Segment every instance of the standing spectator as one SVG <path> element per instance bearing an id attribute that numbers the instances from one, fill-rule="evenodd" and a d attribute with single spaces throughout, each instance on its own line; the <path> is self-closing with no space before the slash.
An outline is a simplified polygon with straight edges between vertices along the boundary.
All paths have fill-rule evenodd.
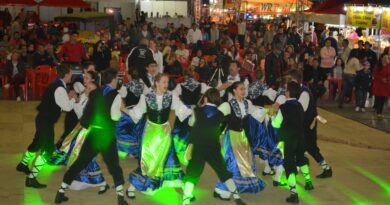
<path id="1" fill-rule="evenodd" d="M 359 61 L 357 54 L 357 52 L 351 52 L 347 62 L 346 63 L 344 71 L 342 86 L 342 95 L 339 100 L 339 108 L 343 107 L 344 100 L 345 101 L 349 102 L 351 100 L 351 96 L 352 90 L 354 85 L 357 72 L 363 69 L 363 68 Z"/>
<path id="2" fill-rule="evenodd" d="M 40 44 L 38 44 L 37 47 L 37 49 L 33 56 L 33 62 L 34 62 L 33 66 L 36 67 L 42 65 L 52 65 L 51 59 L 45 50 L 44 45 Z"/>
<path id="3" fill-rule="evenodd" d="M 58 59 L 62 62 L 76 66 L 78 66 L 81 64 L 82 60 L 88 60 L 88 58 L 86 54 L 85 49 L 83 44 L 77 40 L 78 36 L 78 32 L 74 32 L 71 36 L 69 41 L 63 44 L 63 45 L 58 53 Z"/>
<path id="4" fill-rule="evenodd" d="M 367 41 L 366 41 L 364 46 L 365 48 L 365 57 L 367 62 L 368 60 L 369 66 L 369 72 L 367 72 L 367 78 L 369 85 L 368 91 L 369 95 L 369 99 L 371 100 L 367 101 L 370 103 L 372 98 L 372 79 L 373 69 L 374 69 L 376 65 L 378 60 L 377 55 L 371 48 L 373 46 Z"/>
<path id="5" fill-rule="evenodd" d="M 390 56 L 390 45 L 389 46 L 385 47 L 384 52 L 383 53 Z M 388 40 L 389 45 L 390 43 L 390 39 L 389 37 Z"/>
<path id="6" fill-rule="evenodd" d="M 216 41 L 218 41 L 220 37 L 220 32 L 215 22 L 213 22 L 211 26 L 210 33 L 210 39 L 211 43 L 216 43 Z"/>
<path id="7" fill-rule="evenodd" d="M 343 59 L 339 57 L 339 58 L 336 59 L 336 61 L 335 65 L 333 69 L 333 89 L 333 99 L 336 99 L 336 96 L 341 96 L 341 90 L 339 90 L 338 86 L 338 82 L 342 80 L 342 78 L 344 70 L 344 63 Z"/>
<path id="8" fill-rule="evenodd" d="M 278 31 L 276 35 L 275 35 L 273 39 L 273 43 L 279 44 L 283 49 L 286 46 L 287 42 L 287 36 L 284 31 L 284 29 L 281 25 L 278 29 Z"/>
<path id="9" fill-rule="evenodd" d="M 246 31 L 247 30 L 246 27 L 246 22 L 241 19 L 240 18 L 238 25 L 238 39 L 240 46 L 240 48 L 244 48 L 244 44 Z"/>
<path id="10" fill-rule="evenodd" d="M 11 84 L 12 85 L 14 89 L 14 93 L 16 97 L 17 101 L 21 101 L 21 94 L 19 88 L 20 85 L 24 83 L 25 69 L 25 64 L 20 60 L 19 53 L 13 51 L 12 55 L 11 60 L 7 62 L 4 68 L 6 74 L 9 78 L 11 82 L 3 86 L 6 88 L 9 88 Z"/>
<path id="11" fill-rule="evenodd" d="M 159 73 L 163 73 L 164 70 L 163 65 L 163 54 L 158 50 L 157 43 L 155 40 L 150 40 L 149 43 L 149 47 L 151 50 L 153 54 L 153 58 L 155 62 L 156 60 L 157 66 L 157 72 Z"/>
<path id="12" fill-rule="evenodd" d="M 271 45 L 275 34 L 275 32 L 272 25 L 268 25 L 270 26 L 267 26 L 267 29 L 264 35 L 264 45 L 267 47 Z"/>
<path id="13" fill-rule="evenodd" d="M 281 54 L 281 48 L 278 44 L 273 46 L 273 51 L 266 56 L 265 61 L 265 76 L 266 82 L 269 87 L 275 86 L 276 81 L 279 77 L 280 78 L 285 66 L 284 62 L 283 57 Z"/>
<path id="14" fill-rule="evenodd" d="M 297 32 L 297 27 L 296 26 L 292 27 L 289 31 L 290 31 L 288 34 L 287 43 L 288 45 L 292 45 L 295 51 L 297 51 L 299 47 L 299 46 L 301 43 L 301 39 L 298 33 Z"/>
<path id="15" fill-rule="evenodd" d="M 233 41 L 234 42 L 235 42 L 238 32 L 238 28 L 237 24 L 233 21 L 230 21 L 229 25 L 228 26 L 228 30 L 230 37 Z"/>
<path id="16" fill-rule="evenodd" d="M 373 77 L 373 94 L 375 97 L 375 102 L 374 106 L 376 114 L 376 116 L 380 119 L 384 118 L 383 112 L 383 108 L 387 98 L 390 96 L 390 65 L 389 54 L 388 56 L 386 52 L 380 56 L 377 66 L 376 64 L 376 66 L 374 70 Z"/>
<path id="17" fill-rule="evenodd" d="M 10 13 L 8 8 L 5 8 L 2 14 L 3 26 L 5 28 L 11 25 L 12 17 Z"/>
<path id="18" fill-rule="evenodd" d="M 343 39 L 342 43 L 343 51 L 341 55 L 341 60 L 342 58 L 343 62 L 347 62 L 349 55 L 351 51 L 351 48 L 349 47 L 349 43 L 348 39 Z"/>
<path id="19" fill-rule="evenodd" d="M 146 72 L 146 68 L 149 63 L 153 61 L 154 61 L 152 51 L 147 47 L 150 41 L 146 38 L 141 38 L 139 45 L 133 48 L 128 55 L 126 64 L 129 74 L 131 74 L 133 69 L 137 69 L 140 77 L 143 81 L 147 80 Z"/>
<path id="20" fill-rule="evenodd" d="M 327 77 L 331 75 L 332 69 L 334 65 L 334 59 L 336 55 L 336 50 L 332 47 L 331 46 L 331 42 L 329 39 L 325 41 L 325 46 L 321 48 L 320 53 L 321 60 L 320 67 L 320 79 L 321 81 L 325 81 L 327 78 Z"/>
<path id="21" fill-rule="evenodd" d="M 316 50 L 315 45 L 311 40 L 311 34 L 307 33 L 309 34 L 305 34 L 304 41 L 300 46 L 299 51 L 299 62 L 303 62 L 307 63 L 309 57 L 313 57 L 316 53 L 315 52 Z"/>
<path id="22" fill-rule="evenodd" d="M 94 45 L 93 50 L 92 60 L 96 66 L 96 70 L 100 72 L 110 67 L 111 55 L 111 51 L 108 40 L 108 36 L 104 34 L 103 34 L 100 40 Z"/>
<path id="23" fill-rule="evenodd" d="M 191 45 L 190 46 L 193 52 L 194 52 L 198 49 L 201 49 L 201 41 L 203 40 L 203 36 L 202 33 L 195 23 L 193 23 L 191 29 L 189 29 L 186 37 L 187 39 L 187 43 Z"/>
<path id="24" fill-rule="evenodd" d="M 149 40 L 152 38 L 152 35 L 150 31 L 149 33 L 148 26 L 147 24 L 143 24 L 140 32 L 138 35 L 138 39 L 141 40 L 139 39 L 145 38 Z"/>

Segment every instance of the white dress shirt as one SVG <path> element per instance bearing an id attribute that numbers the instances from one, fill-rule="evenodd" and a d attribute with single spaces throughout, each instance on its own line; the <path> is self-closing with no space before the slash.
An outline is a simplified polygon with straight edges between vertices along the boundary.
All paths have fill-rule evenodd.
<path id="1" fill-rule="evenodd" d="M 55 90 L 54 95 L 56 104 L 60 107 L 62 111 L 66 111 L 67 112 L 71 111 L 74 107 L 75 101 L 75 99 L 69 99 L 68 93 L 67 92 L 65 88 L 66 85 L 64 81 L 61 79 L 62 84 L 63 82 L 64 87 L 59 87 Z"/>
<path id="2" fill-rule="evenodd" d="M 74 108 L 74 110 L 79 120 L 82 117 L 84 109 L 88 101 L 88 98 L 84 93 L 80 95 L 80 99 L 78 103 L 75 103 Z"/>
<path id="3" fill-rule="evenodd" d="M 241 113 L 241 118 L 243 118 L 247 115 L 249 114 L 258 121 L 261 122 L 262 122 L 265 120 L 266 116 L 266 109 L 259 107 L 254 106 L 251 101 L 244 99 L 244 100 L 248 102 L 248 112 L 246 112 L 245 107 L 244 101 L 238 101 Z M 230 115 L 232 111 L 231 110 L 230 103 L 228 102 L 223 102 L 218 108 L 224 115 L 225 116 Z"/>
<path id="4" fill-rule="evenodd" d="M 159 51 L 155 52 L 152 50 L 154 60 L 156 61 L 157 65 L 157 71 L 158 73 L 162 73 L 164 72 L 163 68 L 164 70 L 163 65 L 163 56 L 161 52 Z"/>
<path id="5" fill-rule="evenodd" d="M 194 31 L 191 27 L 191 30 L 190 28 L 187 34 L 187 42 L 191 44 L 196 44 L 199 40 L 201 41 L 203 40 L 203 36 L 201 31 L 198 28 Z"/>

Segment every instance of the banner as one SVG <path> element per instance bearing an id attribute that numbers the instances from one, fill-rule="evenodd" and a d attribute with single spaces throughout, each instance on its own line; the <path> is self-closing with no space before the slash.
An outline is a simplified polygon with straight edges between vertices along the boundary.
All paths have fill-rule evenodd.
<path id="1" fill-rule="evenodd" d="M 348 6 L 347 9 L 347 20 L 346 24 L 348 25 L 365 28 L 375 28 L 379 29 L 381 24 L 380 19 L 381 21 L 381 12 L 380 8 L 369 7 L 355 6 Z"/>
<path id="2" fill-rule="evenodd" d="M 390 31 L 390 8 L 383 8 L 382 19 L 382 30 Z"/>

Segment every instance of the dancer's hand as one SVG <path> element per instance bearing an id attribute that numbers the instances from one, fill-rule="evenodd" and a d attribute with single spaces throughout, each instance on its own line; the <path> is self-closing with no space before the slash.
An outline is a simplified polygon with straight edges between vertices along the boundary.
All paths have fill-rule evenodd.
<path id="1" fill-rule="evenodd" d="M 77 94 L 74 90 L 70 90 L 72 91 L 69 91 L 68 95 L 70 100 L 71 98 L 72 100 L 72 98 L 76 100 Z"/>

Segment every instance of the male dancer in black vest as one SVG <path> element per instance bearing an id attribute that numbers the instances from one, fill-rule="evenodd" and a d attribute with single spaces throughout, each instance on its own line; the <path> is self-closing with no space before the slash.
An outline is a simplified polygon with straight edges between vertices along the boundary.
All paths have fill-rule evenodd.
<path id="1" fill-rule="evenodd" d="M 317 144 L 317 121 L 316 119 L 318 114 L 317 111 L 317 105 L 316 101 L 311 92 L 309 88 L 305 86 L 302 86 L 301 92 L 298 100 L 301 104 L 305 112 L 304 128 L 304 132 L 305 140 L 306 150 L 316 161 L 323 169 L 323 173 L 317 176 L 317 178 L 327 178 L 332 177 L 332 169 L 330 165 L 328 165 L 321 153 L 319 148 Z M 289 73 L 291 80 L 300 84 L 301 84 L 302 80 L 302 73 L 297 70 L 291 70 Z"/>
<path id="2" fill-rule="evenodd" d="M 17 165 L 16 170 L 25 173 L 27 176 L 25 184 L 27 187 L 40 188 L 44 188 L 47 186 L 39 183 L 36 179 L 39 172 L 45 164 L 51 157 L 52 154 L 55 149 L 54 142 L 54 126 L 60 116 L 62 111 L 68 112 L 72 110 L 75 102 L 76 94 L 75 92 L 71 92 L 67 93 L 65 86 L 71 79 L 71 71 L 69 66 L 65 65 L 60 65 L 57 69 L 58 78 L 50 84 L 44 94 L 40 103 L 37 108 L 38 114 L 35 120 L 36 126 L 36 132 L 33 141 L 29 146 L 23 157 L 22 161 Z M 31 173 L 27 165 L 32 162 L 38 151 L 42 151 L 33 165 Z"/>
<path id="3" fill-rule="evenodd" d="M 297 192 L 295 187 L 296 183 L 297 166 L 299 166 L 306 180 L 305 186 L 305 190 L 314 190 L 309 172 L 308 161 L 304 154 L 305 153 L 304 128 L 302 125 L 304 121 L 304 111 L 302 106 L 296 97 L 299 97 L 301 86 L 295 82 L 289 82 L 287 85 L 287 89 L 286 93 L 287 101 L 281 105 L 276 117 L 272 121 L 272 126 L 276 128 L 280 128 L 278 137 L 279 139 L 278 147 L 281 151 L 284 158 L 284 166 L 288 180 L 291 195 L 285 200 L 290 203 L 298 203 L 299 201 Z"/>
<path id="4" fill-rule="evenodd" d="M 219 111 L 217 107 L 221 102 L 218 89 L 211 88 L 204 94 L 204 106 L 195 108 L 193 117 L 190 120 L 189 124 L 193 124 L 189 139 L 189 147 L 186 154 L 188 157 L 189 162 L 184 179 L 185 184 L 184 189 L 183 205 L 188 205 L 194 198 L 192 194 L 194 187 L 198 182 L 203 171 L 206 161 L 212 167 L 217 174 L 220 180 L 225 183 L 232 195 L 237 205 L 246 205 L 240 198 L 235 184 L 232 178 L 232 174 L 227 169 L 227 167 L 221 153 L 221 146 L 219 141 L 219 137 L 223 130 L 224 115 Z M 219 194 L 214 193 L 214 197 L 220 198 Z"/>
<path id="5" fill-rule="evenodd" d="M 118 205 L 127 205 L 127 202 L 124 200 L 123 187 L 124 182 L 122 169 L 119 164 L 119 159 L 116 145 L 115 128 L 116 121 L 120 119 L 121 115 L 122 99 L 116 89 L 118 81 L 117 70 L 110 69 L 103 72 L 103 82 L 110 82 L 106 87 L 114 88 L 109 90 L 105 89 L 104 96 L 101 90 L 97 89 L 91 93 L 82 118 L 80 123 L 84 128 L 88 129 L 88 135 L 81 149 L 78 157 L 65 174 L 61 185 L 55 197 L 55 203 L 58 204 L 69 200 L 65 195 L 65 191 L 69 186 L 80 171 L 85 168 L 98 153 L 101 153 L 104 161 L 108 168 L 109 173 L 113 176 L 118 201 Z"/>

